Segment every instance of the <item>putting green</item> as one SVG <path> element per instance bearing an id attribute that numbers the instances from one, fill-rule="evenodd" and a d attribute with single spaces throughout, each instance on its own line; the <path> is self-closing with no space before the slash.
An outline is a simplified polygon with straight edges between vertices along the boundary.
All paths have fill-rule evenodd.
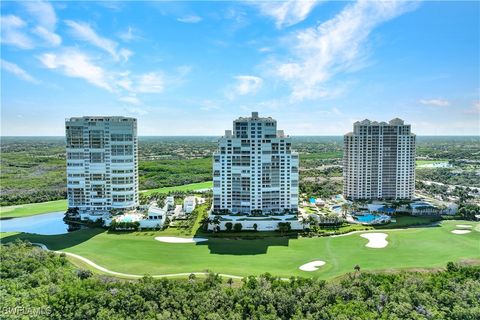
<path id="1" fill-rule="evenodd" d="M 80 255 L 112 271 L 130 274 L 166 274 L 210 271 L 241 276 L 261 274 L 267 272 L 277 276 L 286 277 L 292 276 L 317 277 L 324 279 L 335 277 L 351 271 L 357 263 L 364 270 L 385 270 L 411 268 L 429 268 L 444 267 L 447 262 L 463 260 L 480 262 L 480 240 L 479 223 L 471 223 L 473 231 L 469 234 L 457 235 L 451 233 L 459 223 L 465 224 L 465 221 L 445 221 L 437 227 L 412 228 L 401 230 L 381 230 L 388 234 L 388 246 L 381 249 L 375 249 L 364 247 L 368 240 L 361 237 L 362 232 L 344 236 L 332 237 L 288 239 L 284 237 L 266 237 L 261 239 L 245 240 L 211 238 L 207 241 L 194 244 L 164 243 L 153 239 L 163 234 L 156 232 L 112 233 L 99 229 L 83 230 L 64 235 L 48 236 L 21 234 L 2 234 L 2 242 L 11 241 L 18 237 L 45 244 L 52 250 L 60 250 Z M 313 272 L 300 271 L 299 266 L 315 260 L 326 261 L 325 265 Z"/>

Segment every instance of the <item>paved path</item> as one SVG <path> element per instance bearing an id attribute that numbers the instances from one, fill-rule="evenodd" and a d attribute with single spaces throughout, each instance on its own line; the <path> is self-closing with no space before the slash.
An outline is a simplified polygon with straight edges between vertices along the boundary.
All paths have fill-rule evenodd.
<path id="1" fill-rule="evenodd" d="M 92 261 L 82 256 L 75 254 L 67 252 L 59 251 L 52 251 L 58 253 L 63 253 L 69 256 L 77 259 L 100 271 L 117 276 L 132 278 L 141 278 L 145 276 L 143 275 L 129 274 L 112 271 L 103 267 L 98 265 Z M 188 276 L 192 274 L 197 275 L 208 275 L 208 272 L 192 272 L 190 273 L 182 273 L 168 274 L 152 275 L 152 277 L 157 278 L 171 277 L 184 276 Z M 218 274 L 219 276 L 229 278 L 240 279 L 244 278 L 241 276 L 232 275 L 226 274 Z M 41 243 L 32 243 L 32 244 L 40 247 L 45 250 L 50 251 L 46 245 Z"/>

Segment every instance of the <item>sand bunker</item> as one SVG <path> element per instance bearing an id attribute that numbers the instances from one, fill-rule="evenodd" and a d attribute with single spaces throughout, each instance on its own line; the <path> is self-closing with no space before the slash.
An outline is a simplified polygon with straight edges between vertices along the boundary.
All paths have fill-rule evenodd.
<path id="1" fill-rule="evenodd" d="M 366 244 L 366 247 L 373 248 L 384 248 L 388 245 L 388 241 L 386 239 L 388 235 L 389 234 L 381 233 L 366 233 L 359 235 L 362 237 L 370 241 Z"/>
<path id="2" fill-rule="evenodd" d="M 474 226 L 470 225 L 459 224 L 457 225 L 456 226 L 456 227 L 461 228 L 471 228 Z"/>
<path id="3" fill-rule="evenodd" d="M 208 241 L 208 239 L 204 238 L 189 238 L 171 237 L 155 237 L 155 240 L 167 243 L 194 243 Z"/>
<path id="4" fill-rule="evenodd" d="M 326 264 L 325 263 L 324 261 L 323 261 L 317 260 L 305 264 L 299 267 L 300 270 L 305 271 L 309 271 L 309 272 L 318 270 L 318 268 Z"/>
<path id="5" fill-rule="evenodd" d="M 456 234 L 466 234 L 471 232 L 471 230 L 460 230 L 456 229 L 456 230 L 451 231 L 451 233 Z"/>

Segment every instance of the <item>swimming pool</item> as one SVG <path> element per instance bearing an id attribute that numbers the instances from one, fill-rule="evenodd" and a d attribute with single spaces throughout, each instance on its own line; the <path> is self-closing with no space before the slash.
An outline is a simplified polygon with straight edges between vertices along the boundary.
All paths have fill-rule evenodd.
<path id="1" fill-rule="evenodd" d="M 120 219 L 118 220 L 121 222 L 132 222 L 132 220 L 133 220 L 131 216 L 125 216 Z"/>
<path id="2" fill-rule="evenodd" d="M 377 215 L 369 213 L 370 214 L 360 215 L 355 215 L 355 216 L 359 222 L 366 223 L 370 223 L 384 221 L 390 221 L 390 216 L 386 215 Z"/>

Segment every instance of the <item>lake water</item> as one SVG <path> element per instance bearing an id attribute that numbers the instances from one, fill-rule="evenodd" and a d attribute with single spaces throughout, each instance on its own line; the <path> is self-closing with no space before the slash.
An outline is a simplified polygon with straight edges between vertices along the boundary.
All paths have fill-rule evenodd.
<path id="1" fill-rule="evenodd" d="M 45 235 L 63 234 L 68 232 L 69 226 L 63 220 L 64 212 L 54 212 L 50 213 L 43 214 L 26 217 L 14 218 L 10 219 L 0 220 L 0 232 L 20 232 L 35 233 Z"/>

